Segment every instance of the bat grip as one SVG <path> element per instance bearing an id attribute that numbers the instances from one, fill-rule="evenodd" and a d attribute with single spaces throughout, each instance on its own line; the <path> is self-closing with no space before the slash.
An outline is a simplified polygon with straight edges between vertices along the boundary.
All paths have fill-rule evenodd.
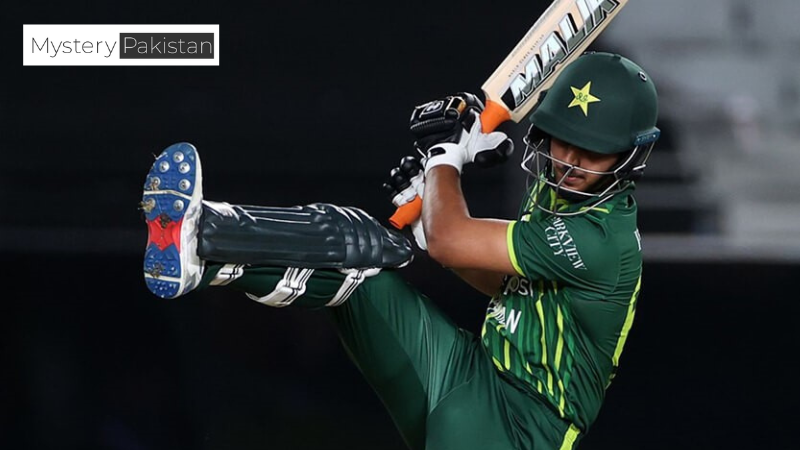
<path id="1" fill-rule="evenodd" d="M 394 214 L 389 219 L 389 223 L 397 229 L 401 229 L 415 221 L 421 216 L 422 200 L 419 196 L 415 196 L 412 201 L 397 208 Z"/>
<path id="2" fill-rule="evenodd" d="M 508 109 L 499 103 L 487 99 L 485 108 L 480 116 L 483 133 L 488 133 L 493 131 L 502 123 L 511 119 Z"/>

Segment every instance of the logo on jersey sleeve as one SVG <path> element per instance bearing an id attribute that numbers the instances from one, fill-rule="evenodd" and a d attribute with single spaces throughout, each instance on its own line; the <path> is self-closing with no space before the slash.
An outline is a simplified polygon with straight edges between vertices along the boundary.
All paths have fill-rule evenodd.
<path id="1" fill-rule="evenodd" d="M 572 267 L 577 270 L 587 270 L 587 269 L 577 248 L 576 244 L 569 231 L 562 217 L 556 216 L 552 219 L 552 224 L 544 229 L 547 242 L 553 251 L 553 255 L 565 258 L 569 261 Z"/>

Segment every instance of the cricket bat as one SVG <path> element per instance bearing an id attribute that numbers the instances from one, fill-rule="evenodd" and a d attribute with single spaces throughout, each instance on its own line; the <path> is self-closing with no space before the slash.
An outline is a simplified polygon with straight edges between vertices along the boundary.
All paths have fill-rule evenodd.
<path id="1" fill-rule="evenodd" d="M 484 133 L 490 132 L 506 121 L 521 122 L 538 102 L 540 94 L 551 86 L 563 68 L 579 57 L 630 0 L 554 0 L 489 78 L 482 85 L 486 106 L 480 117 Z M 418 198 L 400 207 L 388 221 L 399 230 L 420 217 L 422 201 Z"/>

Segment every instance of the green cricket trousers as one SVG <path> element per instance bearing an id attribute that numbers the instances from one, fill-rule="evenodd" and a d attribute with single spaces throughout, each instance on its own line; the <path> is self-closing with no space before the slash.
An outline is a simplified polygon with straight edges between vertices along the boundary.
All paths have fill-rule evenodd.
<path id="1" fill-rule="evenodd" d="M 503 378 L 494 366 L 477 336 L 459 327 L 427 298 L 402 279 L 396 271 L 386 270 L 364 281 L 343 305 L 327 309 L 347 353 L 383 402 L 405 441 L 411 449 L 445 450 L 573 449 L 575 444 L 574 434 L 569 433 L 569 423 L 559 418 L 541 399 L 525 392 Z M 316 270 L 306 283 L 306 292 L 291 305 L 312 308 L 324 306 L 341 287 L 344 275 L 334 270 Z M 270 294 L 287 269 L 275 267 L 246 267 L 243 275 L 227 286 L 257 296 Z M 221 266 L 208 267 L 202 286 L 207 286 Z"/>

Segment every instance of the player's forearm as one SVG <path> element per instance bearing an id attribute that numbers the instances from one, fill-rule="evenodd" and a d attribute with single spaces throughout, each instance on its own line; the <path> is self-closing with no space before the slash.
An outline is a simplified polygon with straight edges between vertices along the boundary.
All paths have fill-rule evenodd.
<path id="1" fill-rule="evenodd" d="M 448 249 L 457 243 L 459 230 L 463 229 L 470 217 L 467 205 L 460 186 L 460 175 L 455 168 L 448 166 L 441 166 L 433 169 L 426 176 L 426 180 L 422 216 L 424 230 L 428 245 L 428 251 L 431 257 L 446 266 L 451 267 L 446 260 L 449 254 Z"/>
<path id="2" fill-rule="evenodd" d="M 477 219 L 470 216 L 461 188 L 459 173 L 453 168 L 448 166 L 434 167 L 427 173 L 422 218 L 430 256 L 444 266 L 453 269 L 479 269 L 493 272 L 513 274 L 514 270 L 508 257 L 506 233 L 509 222 L 495 219 Z"/>

